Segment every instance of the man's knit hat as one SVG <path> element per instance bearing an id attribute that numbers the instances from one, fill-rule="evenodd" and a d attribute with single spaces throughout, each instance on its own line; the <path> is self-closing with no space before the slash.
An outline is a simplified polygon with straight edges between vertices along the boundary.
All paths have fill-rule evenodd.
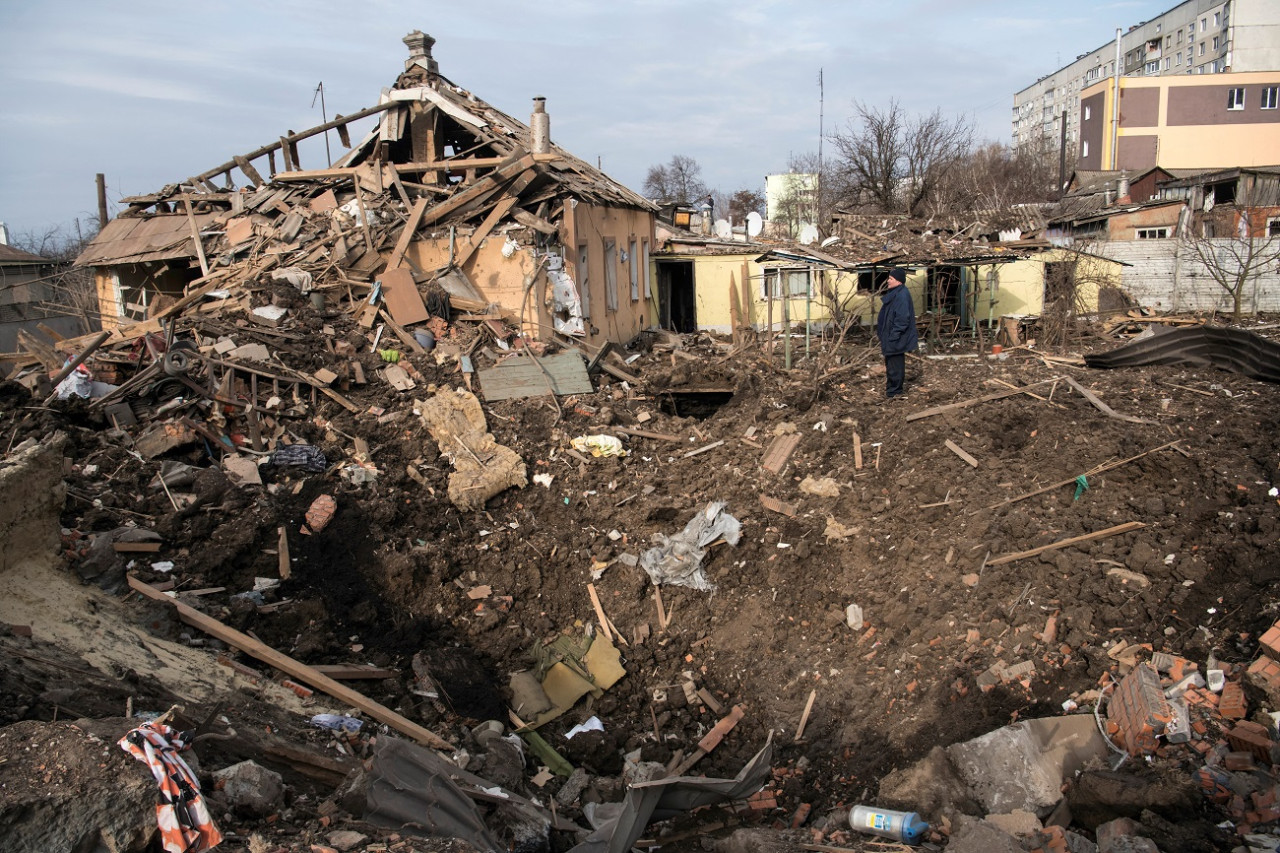
<path id="1" fill-rule="evenodd" d="M 889 276 L 901 283 L 905 284 L 908 274 L 906 269 L 899 267 L 895 267 L 890 271 Z"/>

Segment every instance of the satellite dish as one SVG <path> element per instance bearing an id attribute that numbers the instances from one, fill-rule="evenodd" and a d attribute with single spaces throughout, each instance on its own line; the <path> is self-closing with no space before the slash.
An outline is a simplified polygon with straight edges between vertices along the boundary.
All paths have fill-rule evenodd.
<path id="1" fill-rule="evenodd" d="M 833 235 L 826 238 L 820 243 L 820 247 L 825 248 L 839 241 L 839 237 Z"/>
<path id="2" fill-rule="evenodd" d="M 747 232 L 749 237 L 755 237 L 761 234 L 763 227 L 763 219 L 757 212 L 752 211 L 747 214 Z"/>
<path id="3" fill-rule="evenodd" d="M 713 229 L 714 233 L 718 238 L 727 240 L 731 238 L 732 234 L 732 228 L 730 223 L 724 219 L 717 219 L 714 224 Z"/>
<path id="4" fill-rule="evenodd" d="M 820 235 L 816 225 L 809 224 L 804 226 L 799 235 L 799 242 L 803 245 L 810 245 L 818 241 Z"/>

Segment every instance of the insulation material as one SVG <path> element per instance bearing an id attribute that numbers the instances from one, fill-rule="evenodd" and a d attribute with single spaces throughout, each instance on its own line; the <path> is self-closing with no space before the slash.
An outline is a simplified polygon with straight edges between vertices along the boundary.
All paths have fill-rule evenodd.
<path id="1" fill-rule="evenodd" d="M 552 285 L 552 304 L 553 324 L 557 332 L 570 335 L 584 335 L 585 333 L 579 294 L 574 281 L 563 269 L 563 259 L 555 255 L 548 257 L 548 276 Z"/>
<path id="2" fill-rule="evenodd" d="M 527 486 L 526 467 L 520 456 L 510 448 L 499 444 L 487 430 L 487 422 L 480 404 L 474 394 L 458 388 L 455 392 L 444 392 L 419 405 L 422 420 L 439 446 L 440 452 L 451 459 L 455 469 L 450 476 L 448 491 L 451 502 L 461 510 L 482 509 L 488 499 L 509 488 Z"/>

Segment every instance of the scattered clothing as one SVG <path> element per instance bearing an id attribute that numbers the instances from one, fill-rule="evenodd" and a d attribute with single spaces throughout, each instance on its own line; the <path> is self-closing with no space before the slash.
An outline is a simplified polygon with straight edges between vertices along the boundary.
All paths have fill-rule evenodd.
<path id="1" fill-rule="evenodd" d="M 130 731 L 117 742 L 119 746 L 138 760 L 147 764 L 159 786 L 160 794 L 156 809 L 163 850 L 167 853 L 199 853 L 212 849 L 222 841 L 222 835 L 213 822 L 200 792 L 199 783 L 194 773 L 178 753 L 190 745 L 183 734 L 163 724 L 148 722 Z"/>

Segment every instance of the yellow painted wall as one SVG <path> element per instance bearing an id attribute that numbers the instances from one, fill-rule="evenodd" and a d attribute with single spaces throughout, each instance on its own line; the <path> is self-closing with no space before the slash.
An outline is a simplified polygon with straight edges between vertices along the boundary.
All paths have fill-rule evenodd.
<path id="1" fill-rule="evenodd" d="M 664 254 L 660 260 L 691 261 L 694 265 L 694 283 L 696 294 L 696 320 L 698 328 L 728 334 L 732 329 L 731 305 L 729 291 L 731 284 L 741 293 L 741 285 L 744 275 L 748 277 L 750 301 L 747 308 L 749 322 L 759 331 L 769 326 L 769 301 L 762 291 L 765 268 L 754 261 L 759 252 L 731 255 Z M 823 287 L 815 280 L 813 288 L 814 296 L 808 308 L 811 322 L 824 323 L 831 318 L 826 302 L 817 296 L 822 288 L 835 293 L 846 310 L 858 314 L 862 324 L 873 324 L 878 313 L 881 299 L 870 293 L 856 293 L 857 273 L 826 270 L 821 273 L 825 278 Z M 911 292 L 918 313 L 922 310 L 926 272 L 922 271 L 909 273 L 906 285 Z M 789 300 L 788 310 L 792 324 L 802 324 L 806 318 L 806 300 L 801 296 Z M 783 320 L 783 300 L 776 298 L 773 302 L 773 328 L 781 328 Z"/>
<path id="2" fill-rule="evenodd" d="M 998 276 L 994 305 L 990 305 L 990 316 L 997 319 L 1003 315 L 1039 315 L 1044 308 L 1045 263 L 1076 261 L 1077 290 L 1080 298 L 1080 310 L 1092 312 L 1097 310 L 1099 287 L 1107 285 L 1116 287 L 1120 285 L 1122 265 L 1110 260 L 1060 249 L 1055 249 L 1024 259 L 995 266 Z M 990 302 L 987 275 L 992 266 L 979 267 L 979 281 L 981 291 L 978 301 L 979 320 L 985 320 Z"/>

